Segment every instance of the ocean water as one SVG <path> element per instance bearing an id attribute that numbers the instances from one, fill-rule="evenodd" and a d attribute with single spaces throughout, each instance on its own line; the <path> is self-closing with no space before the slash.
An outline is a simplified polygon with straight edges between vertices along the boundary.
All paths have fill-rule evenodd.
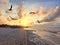
<path id="1" fill-rule="evenodd" d="M 40 30 L 36 29 L 38 30 L 29 28 L 28 29 L 26 28 L 0 28 L 0 45 L 60 45 L 60 36 L 58 32 L 58 30 L 53 31 L 51 30 L 50 29 L 50 28 L 46 30 L 44 27 L 43 30 L 39 29 Z M 52 28 L 51 27 L 51 29 L 52 29 Z M 57 29 L 58 29 L 58 28 L 57 27 Z M 45 29 L 45 30 L 44 31 L 44 29 Z M 55 33 L 56 32 L 58 33 Z"/>

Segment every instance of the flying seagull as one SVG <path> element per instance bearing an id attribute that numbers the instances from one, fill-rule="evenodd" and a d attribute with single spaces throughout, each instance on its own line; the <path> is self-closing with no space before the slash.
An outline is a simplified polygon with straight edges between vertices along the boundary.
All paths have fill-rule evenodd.
<path id="1" fill-rule="evenodd" d="M 35 12 L 31 12 L 28 14 L 37 14 Z"/>
<path id="2" fill-rule="evenodd" d="M 41 23 L 39 22 L 41 21 L 37 20 L 38 23 Z"/>
<path id="3" fill-rule="evenodd" d="M 12 11 L 12 4 L 9 10 L 10 11 Z"/>
<path id="4" fill-rule="evenodd" d="M 14 17 L 8 16 L 13 20 L 17 20 L 17 18 L 12 18 Z"/>

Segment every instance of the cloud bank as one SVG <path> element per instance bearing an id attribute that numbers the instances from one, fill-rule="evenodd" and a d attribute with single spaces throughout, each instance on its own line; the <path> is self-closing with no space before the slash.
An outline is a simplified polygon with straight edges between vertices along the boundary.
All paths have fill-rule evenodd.
<path id="1" fill-rule="evenodd" d="M 33 23 L 36 22 L 37 23 L 37 20 L 39 20 L 40 21 L 40 23 L 47 22 L 51 24 L 52 21 L 54 23 L 53 21 L 55 21 L 56 22 L 56 20 L 59 20 L 57 19 L 58 18 L 60 17 L 60 7 L 58 6 L 54 8 L 49 8 L 47 9 L 45 7 L 42 7 L 42 6 L 39 9 L 37 9 L 34 7 L 30 10 L 35 13 L 34 14 L 30 14 L 30 12 L 28 14 L 25 7 L 23 6 L 22 7 L 17 6 L 14 10 L 8 14 L 8 13 L 6 13 L 6 10 L 2 10 L 0 11 L 0 17 L 2 18 L 0 19 L 1 21 L 0 22 L 2 24 L 2 22 L 3 22 L 3 25 L 4 23 L 11 24 L 12 23 L 12 24 L 19 24 L 19 20 L 22 16 L 27 16 L 28 17 L 30 16 L 31 20 Z M 6 15 L 7 14 L 7 15 L 14 15 L 12 17 L 14 17 L 15 16 L 15 18 L 17 17 L 17 20 L 13 20 L 9 17 L 8 18 L 10 18 L 11 20 L 9 21 L 7 18 L 4 17 L 3 15 Z M 17 8 L 17 10 L 15 10 Z M 16 14 L 17 16 L 15 16 Z M 3 21 L 5 19 L 5 21 Z M 57 21 L 58 23 L 59 21 Z M 17 11 L 17 10 L 19 10 Z M 2 13 L 2 12 L 4 12 Z M 18 7 L 18 8 L 17 8 Z M 17 12 L 17 13 L 16 12 Z M 2 17 L 3 16 L 3 17 Z M 18 16 L 18 17 L 17 16 Z"/>
<path id="2" fill-rule="evenodd" d="M 60 7 L 58 5 L 57 7 L 45 10 L 44 7 L 43 9 L 42 7 L 38 13 L 39 15 L 44 17 L 43 20 L 39 21 L 42 22 L 48 22 L 53 21 L 57 18 L 60 17 Z"/>

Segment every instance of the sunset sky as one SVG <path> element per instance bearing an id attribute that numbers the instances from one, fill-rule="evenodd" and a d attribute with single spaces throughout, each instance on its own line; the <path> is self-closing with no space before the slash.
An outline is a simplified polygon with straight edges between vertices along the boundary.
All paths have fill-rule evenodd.
<path id="1" fill-rule="evenodd" d="M 26 10 L 26 12 L 31 12 L 32 10 L 36 12 L 36 10 L 38 10 L 38 13 L 35 14 L 35 17 L 33 13 L 32 17 L 34 17 L 34 19 L 33 18 L 31 19 L 33 22 L 37 20 L 40 20 L 40 22 L 45 24 L 45 22 L 48 22 L 46 25 L 52 25 L 52 24 L 57 26 L 60 26 L 60 0 L 0 0 L 0 23 L 2 24 L 2 23 L 6 23 L 9 22 L 10 25 L 10 22 L 12 22 L 15 23 L 16 21 L 15 20 L 9 21 L 7 19 L 9 15 L 11 15 L 11 17 L 18 18 L 18 16 L 17 15 L 19 15 L 18 13 L 19 13 L 19 10 L 18 7 L 23 4 Z M 13 5 L 13 9 L 12 12 L 9 12 L 8 10 L 12 4 Z M 30 14 L 28 14 L 28 17 Z M 27 14 L 26 14 L 27 15 Z M 19 19 L 18 19 L 19 20 Z M 33 20 L 32 19 L 33 19 Z M 18 22 L 19 22 L 19 21 Z"/>
<path id="2" fill-rule="evenodd" d="M 60 0 L 10 0 L 10 3 L 13 5 L 19 5 L 23 3 L 24 3 L 25 6 L 29 11 L 33 5 L 34 6 L 37 8 L 41 7 L 39 6 L 45 6 L 43 7 L 49 8 L 53 7 L 60 6 Z"/>

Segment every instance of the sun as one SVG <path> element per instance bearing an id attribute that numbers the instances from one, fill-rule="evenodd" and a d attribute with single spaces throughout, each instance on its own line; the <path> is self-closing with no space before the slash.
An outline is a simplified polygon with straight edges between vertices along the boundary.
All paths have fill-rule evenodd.
<path id="1" fill-rule="evenodd" d="M 20 25 L 23 26 L 29 26 L 31 22 L 29 19 L 25 18 L 24 18 L 20 20 Z"/>

